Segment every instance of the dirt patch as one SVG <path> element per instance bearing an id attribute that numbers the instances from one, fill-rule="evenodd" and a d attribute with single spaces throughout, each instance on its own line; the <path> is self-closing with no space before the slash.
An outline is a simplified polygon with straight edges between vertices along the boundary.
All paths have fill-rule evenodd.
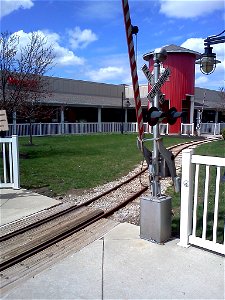
<path id="1" fill-rule="evenodd" d="M 43 186 L 45 187 L 33 188 L 32 187 L 32 191 L 39 194 L 52 198 L 55 198 L 56 196 L 56 194 L 48 187 L 50 186 Z"/>

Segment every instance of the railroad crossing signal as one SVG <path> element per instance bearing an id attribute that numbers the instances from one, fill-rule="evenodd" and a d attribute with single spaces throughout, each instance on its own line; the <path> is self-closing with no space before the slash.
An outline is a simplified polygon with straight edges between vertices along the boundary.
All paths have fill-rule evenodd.
<path id="1" fill-rule="evenodd" d="M 142 69 L 142 70 L 148 81 L 152 86 L 154 83 L 154 74 L 152 74 L 146 64 L 144 64 L 141 69 Z"/>
<path id="2" fill-rule="evenodd" d="M 166 120 L 167 123 L 171 125 L 174 125 L 176 122 L 178 118 L 182 116 L 182 112 L 177 112 L 177 109 L 174 107 L 170 108 L 167 112 L 163 112 L 159 110 L 159 109 L 155 107 L 152 107 L 148 110 L 147 115 L 147 121 L 150 126 L 155 126 L 155 125 L 163 120 Z"/>
<path id="3" fill-rule="evenodd" d="M 165 70 L 157 81 L 152 88 L 148 94 L 147 97 L 150 101 L 153 101 L 155 96 L 156 96 L 156 95 L 160 90 L 160 89 L 165 82 L 167 80 L 171 73 L 169 68 L 166 68 Z"/>
<path id="4" fill-rule="evenodd" d="M 142 69 L 142 70 L 148 81 L 151 86 L 155 85 L 154 84 L 154 74 L 150 72 L 150 71 L 146 64 L 144 64 L 141 69 Z M 163 104 L 165 100 L 164 97 L 163 93 L 160 90 L 159 92 L 159 103 L 162 104 Z M 152 101 L 154 98 L 153 96 L 153 98 Z"/>

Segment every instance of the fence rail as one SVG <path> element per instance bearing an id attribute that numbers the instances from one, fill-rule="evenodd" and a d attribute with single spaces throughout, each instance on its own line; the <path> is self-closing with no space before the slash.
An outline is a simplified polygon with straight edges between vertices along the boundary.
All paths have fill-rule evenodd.
<path id="1" fill-rule="evenodd" d="M 0 170 L 0 188 L 10 188 L 19 189 L 20 185 L 19 180 L 19 164 L 18 143 L 18 137 L 14 135 L 10 138 L 0 138 L 0 150 L 2 158 L 0 162 L 1 167 Z"/>
<path id="2" fill-rule="evenodd" d="M 181 134 L 184 135 L 194 135 L 194 123 L 188 124 L 181 123 Z"/>
<path id="3" fill-rule="evenodd" d="M 136 123 L 130 123 L 112 122 L 93 123 L 95 122 L 91 123 L 34 123 L 33 122 L 31 126 L 27 123 L 21 124 L 16 124 L 16 129 L 13 124 L 9 124 L 9 130 L 8 135 L 10 136 L 15 133 L 19 136 L 30 136 L 30 129 L 33 136 L 51 135 L 72 134 L 78 134 L 95 133 L 99 132 L 108 133 L 122 132 L 122 128 L 124 132 L 137 132 L 138 128 Z M 145 132 L 152 132 L 150 127 L 146 122 L 144 125 Z"/>
<path id="4" fill-rule="evenodd" d="M 218 135 L 222 132 L 220 131 L 225 128 L 225 123 L 201 123 L 200 128 L 200 134 L 207 134 Z"/>
<path id="5" fill-rule="evenodd" d="M 181 199 L 180 230 L 180 245 L 186 247 L 191 244 L 224 254 L 225 254 L 225 246 L 224 241 L 225 237 L 224 228 L 224 187 L 222 187 L 225 183 L 221 182 L 221 175 L 223 174 L 221 169 L 225 167 L 225 158 L 195 155 L 193 154 L 193 150 L 188 149 L 182 151 L 182 176 Z M 220 239 L 218 239 L 219 234 L 218 227 L 218 222 L 223 223 L 220 226 Z"/>
<path id="6" fill-rule="evenodd" d="M 9 124 L 9 129 L 8 136 L 14 135 L 23 136 L 30 136 L 30 129 L 33 136 L 53 135 L 70 134 L 82 134 L 102 132 L 105 133 L 114 133 L 123 131 L 126 132 L 138 132 L 138 124 L 135 122 L 122 123 L 120 122 L 102 122 L 100 123 L 94 122 L 90 123 L 32 123 L 30 128 L 30 124 L 26 123 L 13 125 L 14 124 Z M 220 134 L 221 130 L 225 127 L 225 123 L 202 123 L 200 129 L 200 134 L 210 134 L 215 135 Z M 180 131 L 182 135 L 194 135 L 194 123 L 188 124 L 181 123 L 181 129 Z M 159 130 L 161 135 L 169 134 L 169 124 L 159 123 Z M 144 123 L 144 133 L 152 133 L 152 127 L 147 124 L 149 123 Z"/>

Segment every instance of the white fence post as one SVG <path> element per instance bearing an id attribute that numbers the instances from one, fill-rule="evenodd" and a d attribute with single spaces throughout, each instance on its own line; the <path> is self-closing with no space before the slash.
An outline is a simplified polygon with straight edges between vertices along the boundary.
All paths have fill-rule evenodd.
<path id="1" fill-rule="evenodd" d="M 17 135 L 13 135 L 12 138 L 12 148 L 13 166 L 13 187 L 14 189 L 18 189 L 20 188 L 19 171 L 19 155 L 18 146 L 19 148 L 18 141 L 18 137 Z"/>
<path id="2" fill-rule="evenodd" d="M 18 140 L 18 136 L 16 135 L 11 136 L 13 137 L 4 138 L 0 138 L 0 144 L 2 144 L 2 165 L 0 177 L 0 188 L 9 188 L 18 189 L 20 188 L 19 175 L 19 161 Z"/>
<path id="3" fill-rule="evenodd" d="M 42 123 L 39 123 L 39 131 L 41 137 L 42 135 Z"/>
<path id="4" fill-rule="evenodd" d="M 183 123 L 181 123 L 181 135 L 183 135 Z"/>
<path id="5" fill-rule="evenodd" d="M 192 149 L 187 149 L 182 151 L 182 168 L 181 191 L 181 197 L 180 220 L 180 242 L 177 244 L 184 247 L 188 247 L 189 241 L 189 235 L 191 234 L 192 228 L 192 215 L 193 181 L 193 165 L 191 162 L 193 151 Z"/>
<path id="6" fill-rule="evenodd" d="M 192 132 L 191 134 L 193 137 L 194 133 L 194 123 L 190 123 L 192 124 L 191 132 Z"/>

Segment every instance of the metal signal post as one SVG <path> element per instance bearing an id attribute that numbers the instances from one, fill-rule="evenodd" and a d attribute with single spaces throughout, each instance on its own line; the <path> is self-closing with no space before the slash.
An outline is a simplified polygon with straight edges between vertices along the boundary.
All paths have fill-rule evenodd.
<path id="1" fill-rule="evenodd" d="M 152 163 L 152 179 L 153 179 L 151 184 L 152 186 L 152 196 L 156 196 L 162 193 L 161 192 L 161 191 L 159 179 L 159 152 L 158 148 L 157 141 L 159 138 L 159 123 L 157 123 L 153 128 L 153 144 Z M 158 60 L 154 56 L 154 80 L 155 84 L 158 81 L 160 73 L 160 65 Z M 157 92 L 154 98 L 154 107 L 158 108 L 159 106 L 159 93 Z"/>
<path id="2" fill-rule="evenodd" d="M 148 124 L 153 127 L 153 152 L 149 151 L 145 145 L 143 120 L 141 102 L 139 90 L 137 71 L 133 40 L 132 34 L 137 34 L 138 30 L 137 26 L 132 26 L 130 18 L 128 0 L 122 0 L 122 3 L 127 41 L 134 95 L 139 136 L 138 143 L 139 148 L 143 153 L 149 168 L 149 172 L 151 192 L 151 196 L 144 196 L 141 200 L 141 215 L 140 234 L 141 238 L 154 241 L 160 243 L 169 239 L 171 234 L 171 198 L 161 194 L 160 181 L 160 176 L 165 177 L 171 176 L 176 190 L 178 186 L 174 158 L 171 152 L 165 148 L 160 137 L 159 130 L 159 123 L 166 117 L 169 124 L 174 124 L 181 113 L 177 112 L 176 108 L 171 108 L 167 113 L 160 111 L 159 106 L 161 90 L 160 89 L 167 79 L 170 74 L 170 70 L 167 68 L 160 76 L 160 63 L 166 59 L 167 55 L 166 50 L 163 48 L 156 49 L 154 52 L 154 80 L 152 88 L 147 97 L 151 103 L 151 107 L 147 113 Z M 148 81 L 152 86 L 153 77 L 145 64 L 142 69 Z M 169 171 L 165 172 L 167 168 Z"/>
<path id="3" fill-rule="evenodd" d="M 154 84 L 148 95 L 148 99 L 151 100 L 151 107 L 148 111 L 147 116 L 148 122 L 153 128 L 153 150 L 151 155 L 148 153 L 150 157 L 148 160 L 150 180 L 151 195 L 141 197 L 141 204 L 140 233 L 141 238 L 156 242 L 157 243 L 161 243 L 168 240 L 171 235 L 171 197 L 161 194 L 160 176 L 167 177 L 166 170 L 168 167 L 170 175 L 173 179 L 175 189 L 177 189 L 177 179 L 175 165 L 172 153 L 164 147 L 159 131 L 159 125 L 160 121 L 166 118 L 168 123 L 173 124 L 176 122 L 176 118 L 180 116 L 180 113 L 177 113 L 176 109 L 172 108 L 167 112 L 160 111 L 160 89 L 167 79 L 170 74 L 170 70 L 167 68 L 160 76 L 160 63 L 166 59 L 167 54 L 164 48 L 155 49 L 153 56 L 154 66 Z M 148 81 L 151 80 L 148 73 L 145 71 Z"/>
<path id="4" fill-rule="evenodd" d="M 153 142 L 152 163 L 152 180 L 151 184 L 152 190 L 152 196 L 155 197 L 161 195 L 161 191 L 159 177 L 159 154 L 158 141 L 160 137 L 159 130 L 159 122 L 157 122 L 157 123 L 153 128 Z M 159 81 L 160 77 L 160 62 L 162 62 L 166 59 L 167 55 L 167 54 L 164 48 L 160 48 L 155 50 L 153 58 L 154 62 L 154 77 L 155 87 Z M 158 90 L 155 95 L 153 103 L 153 105 L 157 110 L 159 107 L 159 101 L 160 91 Z"/>

